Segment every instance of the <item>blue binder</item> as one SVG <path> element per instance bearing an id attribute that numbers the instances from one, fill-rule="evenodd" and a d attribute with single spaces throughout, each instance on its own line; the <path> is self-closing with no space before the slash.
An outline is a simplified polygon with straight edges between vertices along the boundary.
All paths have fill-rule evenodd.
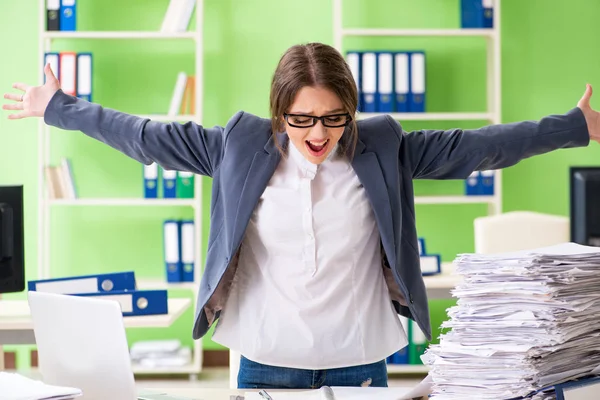
<path id="1" fill-rule="evenodd" d="M 410 77 L 409 112 L 425 112 L 426 81 L 425 52 L 421 51 L 410 52 L 409 71 Z"/>
<path id="2" fill-rule="evenodd" d="M 180 228 L 181 230 L 180 222 L 176 220 L 166 220 L 163 224 L 164 261 L 165 259 L 166 277 L 167 281 L 173 283 L 182 281 L 181 243 L 180 238 Z"/>
<path id="3" fill-rule="evenodd" d="M 182 282 L 194 282 L 195 258 L 195 227 L 194 220 L 184 220 L 180 222 L 180 241 L 181 253 L 182 275 Z"/>
<path id="4" fill-rule="evenodd" d="M 61 0 L 60 9 L 60 15 L 59 22 L 61 31 L 76 31 L 76 0 Z"/>
<path id="5" fill-rule="evenodd" d="M 78 53 L 77 56 L 77 65 L 76 70 L 77 82 L 76 87 L 77 93 L 77 97 L 85 100 L 91 103 L 92 99 L 92 79 L 93 75 L 92 60 L 93 60 L 92 53 Z"/>
<path id="6" fill-rule="evenodd" d="M 395 100 L 395 112 L 409 112 L 409 99 L 410 81 L 409 58 L 409 52 L 396 52 L 394 56 L 394 74 Z"/>
<path id="7" fill-rule="evenodd" d="M 377 99 L 376 103 L 378 112 L 389 113 L 394 112 L 395 108 L 394 77 L 394 58 L 392 52 L 377 52 Z"/>
<path id="8" fill-rule="evenodd" d="M 377 54 L 374 52 L 362 52 L 361 67 L 362 74 L 361 77 L 362 104 L 363 112 L 370 113 L 377 112 Z"/>
<path id="9" fill-rule="evenodd" d="M 480 183 L 480 172 L 478 171 L 474 171 L 474 172 L 470 174 L 468 178 L 465 181 L 465 194 L 469 196 L 472 195 L 479 195 L 481 186 Z"/>
<path id="10" fill-rule="evenodd" d="M 554 386 L 556 396 L 556 400 L 567 400 L 570 398 L 576 398 L 581 399 L 585 398 L 594 399 L 598 397 L 597 393 L 600 388 L 600 376 L 594 376 L 573 380 L 560 384 Z M 574 391 L 581 391 L 587 388 L 586 397 L 581 393 L 575 394 Z M 595 389 L 591 389 L 592 385 Z"/>
<path id="11" fill-rule="evenodd" d="M 74 276 L 70 277 L 35 280 L 28 281 L 28 291 L 41 291 L 61 294 L 96 293 L 111 293 L 117 291 L 127 291 L 136 289 L 135 273 L 132 270 L 127 272 L 110 273 L 102 274 Z"/>
<path id="12" fill-rule="evenodd" d="M 158 198 L 158 165 L 155 163 L 148 165 L 143 165 L 144 192 L 144 198 Z"/>
<path id="13" fill-rule="evenodd" d="M 162 173 L 163 191 L 163 198 L 177 198 L 176 181 L 177 175 L 177 171 L 173 170 L 166 170 L 163 168 L 161 168 Z"/>
<path id="14" fill-rule="evenodd" d="M 479 189 L 479 194 L 484 195 L 494 195 L 494 181 L 495 171 L 491 170 L 486 171 L 481 171 L 479 175 L 479 181 L 478 179 Z"/>
<path id="15" fill-rule="evenodd" d="M 426 254 L 425 239 L 423 238 L 418 238 L 418 245 L 419 255 L 424 255 Z"/>
<path id="16" fill-rule="evenodd" d="M 360 112 L 362 111 L 362 102 L 361 73 L 361 61 L 362 53 L 357 51 L 349 51 L 346 56 L 347 62 L 354 78 L 358 93 L 358 98 L 357 111 Z"/>
<path id="17" fill-rule="evenodd" d="M 429 254 L 425 255 L 420 255 L 420 264 L 422 276 L 426 276 L 435 275 L 441 273 L 441 256 L 438 254 Z"/>
<path id="18" fill-rule="evenodd" d="M 117 301 L 121 306 L 123 316 L 132 316 L 155 315 L 168 314 L 168 299 L 167 290 L 141 290 L 137 291 L 127 291 L 108 293 L 94 293 L 74 294 L 78 296 L 100 298 Z"/>
<path id="19" fill-rule="evenodd" d="M 57 79 L 60 79 L 60 54 L 57 52 L 49 52 L 45 53 L 44 61 L 44 68 L 46 64 L 50 64 L 51 69 L 54 75 Z M 46 81 L 46 77 L 44 73 L 44 84 Z"/>
<path id="20" fill-rule="evenodd" d="M 493 22 L 494 16 L 494 1 L 492 0 L 482 0 L 483 10 L 483 27 L 486 28 L 493 28 L 494 24 Z"/>
<path id="21" fill-rule="evenodd" d="M 409 353 L 409 343 L 406 346 L 397 352 L 392 356 L 392 364 L 410 364 Z M 399 316 L 403 329 L 406 334 L 408 339 L 410 340 L 410 336 L 408 336 L 409 330 L 409 323 L 408 318 L 403 316 Z"/>
<path id="22" fill-rule="evenodd" d="M 483 7 L 482 0 L 461 0 L 461 28 L 483 28 Z"/>

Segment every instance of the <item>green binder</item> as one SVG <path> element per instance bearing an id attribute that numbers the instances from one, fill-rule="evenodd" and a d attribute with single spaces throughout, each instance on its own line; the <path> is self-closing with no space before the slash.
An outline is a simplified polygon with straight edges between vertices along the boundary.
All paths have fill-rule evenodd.
<path id="1" fill-rule="evenodd" d="M 186 172 L 178 171 L 177 176 L 177 183 L 176 187 L 177 191 L 177 198 L 194 198 L 194 174 L 190 172 Z"/>
<path id="2" fill-rule="evenodd" d="M 409 320 L 409 330 L 408 334 L 409 340 L 409 363 L 412 364 L 423 364 L 423 363 L 420 357 L 424 354 L 427 344 L 426 338 L 418 326 L 413 320 Z"/>

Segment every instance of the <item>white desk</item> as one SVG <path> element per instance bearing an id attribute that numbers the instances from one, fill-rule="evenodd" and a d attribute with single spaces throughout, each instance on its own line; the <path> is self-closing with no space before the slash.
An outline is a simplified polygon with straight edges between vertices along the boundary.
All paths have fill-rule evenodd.
<path id="1" fill-rule="evenodd" d="M 159 393 L 165 393 L 171 396 L 178 396 L 196 400 L 231 400 L 231 397 L 236 395 L 243 396 L 245 392 L 255 392 L 259 390 L 247 389 L 221 389 L 199 388 L 195 389 L 191 388 L 183 388 L 179 389 L 175 388 L 169 388 L 165 389 L 157 388 L 158 389 L 150 388 L 146 390 Z M 398 391 L 398 397 L 405 393 L 405 389 L 392 387 L 387 389 L 392 393 Z M 282 390 L 275 390 L 269 389 L 268 393 L 273 395 Z"/>

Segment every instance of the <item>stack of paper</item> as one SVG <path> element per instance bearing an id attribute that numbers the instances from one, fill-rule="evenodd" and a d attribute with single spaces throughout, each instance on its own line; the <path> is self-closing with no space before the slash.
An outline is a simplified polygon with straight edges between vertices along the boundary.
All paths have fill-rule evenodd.
<path id="1" fill-rule="evenodd" d="M 567 243 L 561 245 L 509 254 L 493 255 L 461 254 L 455 259 L 456 272 L 465 278 L 452 292 L 458 298 L 457 305 L 449 310 L 450 319 L 442 325 L 452 329 L 441 337 L 439 345 L 431 346 L 422 359 L 431 369 L 433 399 L 444 400 L 472 398 L 483 399 L 509 399 L 529 396 L 535 399 L 551 399 L 555 397 L 551 386 L 593 373 L 600 364 L 600 248 Z"/>
<path id="2" fill-rule="evenodd" d="M 63 387 L 47 385 L 40 381 L 33 380 L 15 373 L 0 372 L 0 400 L 62 400 L 73 399 L 82 395 L 82 390 L 69 387 Z"/>

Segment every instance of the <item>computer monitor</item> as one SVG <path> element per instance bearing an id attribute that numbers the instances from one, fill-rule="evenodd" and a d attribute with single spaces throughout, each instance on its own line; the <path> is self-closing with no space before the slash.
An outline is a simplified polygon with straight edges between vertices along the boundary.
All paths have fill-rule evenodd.
<path id="1" fill-rule="evenodd" d="M 600 246 L 600 167 L 570 167 L 570 229 L 571 241 L 579 244 L 593 246 Z"/>
<path id="2" fill-rule="evenodd" d="M 0 293 L 8 293 L 25 291 L 24 241 L 23 210 L 23 186 L 0 186 Z"/>

